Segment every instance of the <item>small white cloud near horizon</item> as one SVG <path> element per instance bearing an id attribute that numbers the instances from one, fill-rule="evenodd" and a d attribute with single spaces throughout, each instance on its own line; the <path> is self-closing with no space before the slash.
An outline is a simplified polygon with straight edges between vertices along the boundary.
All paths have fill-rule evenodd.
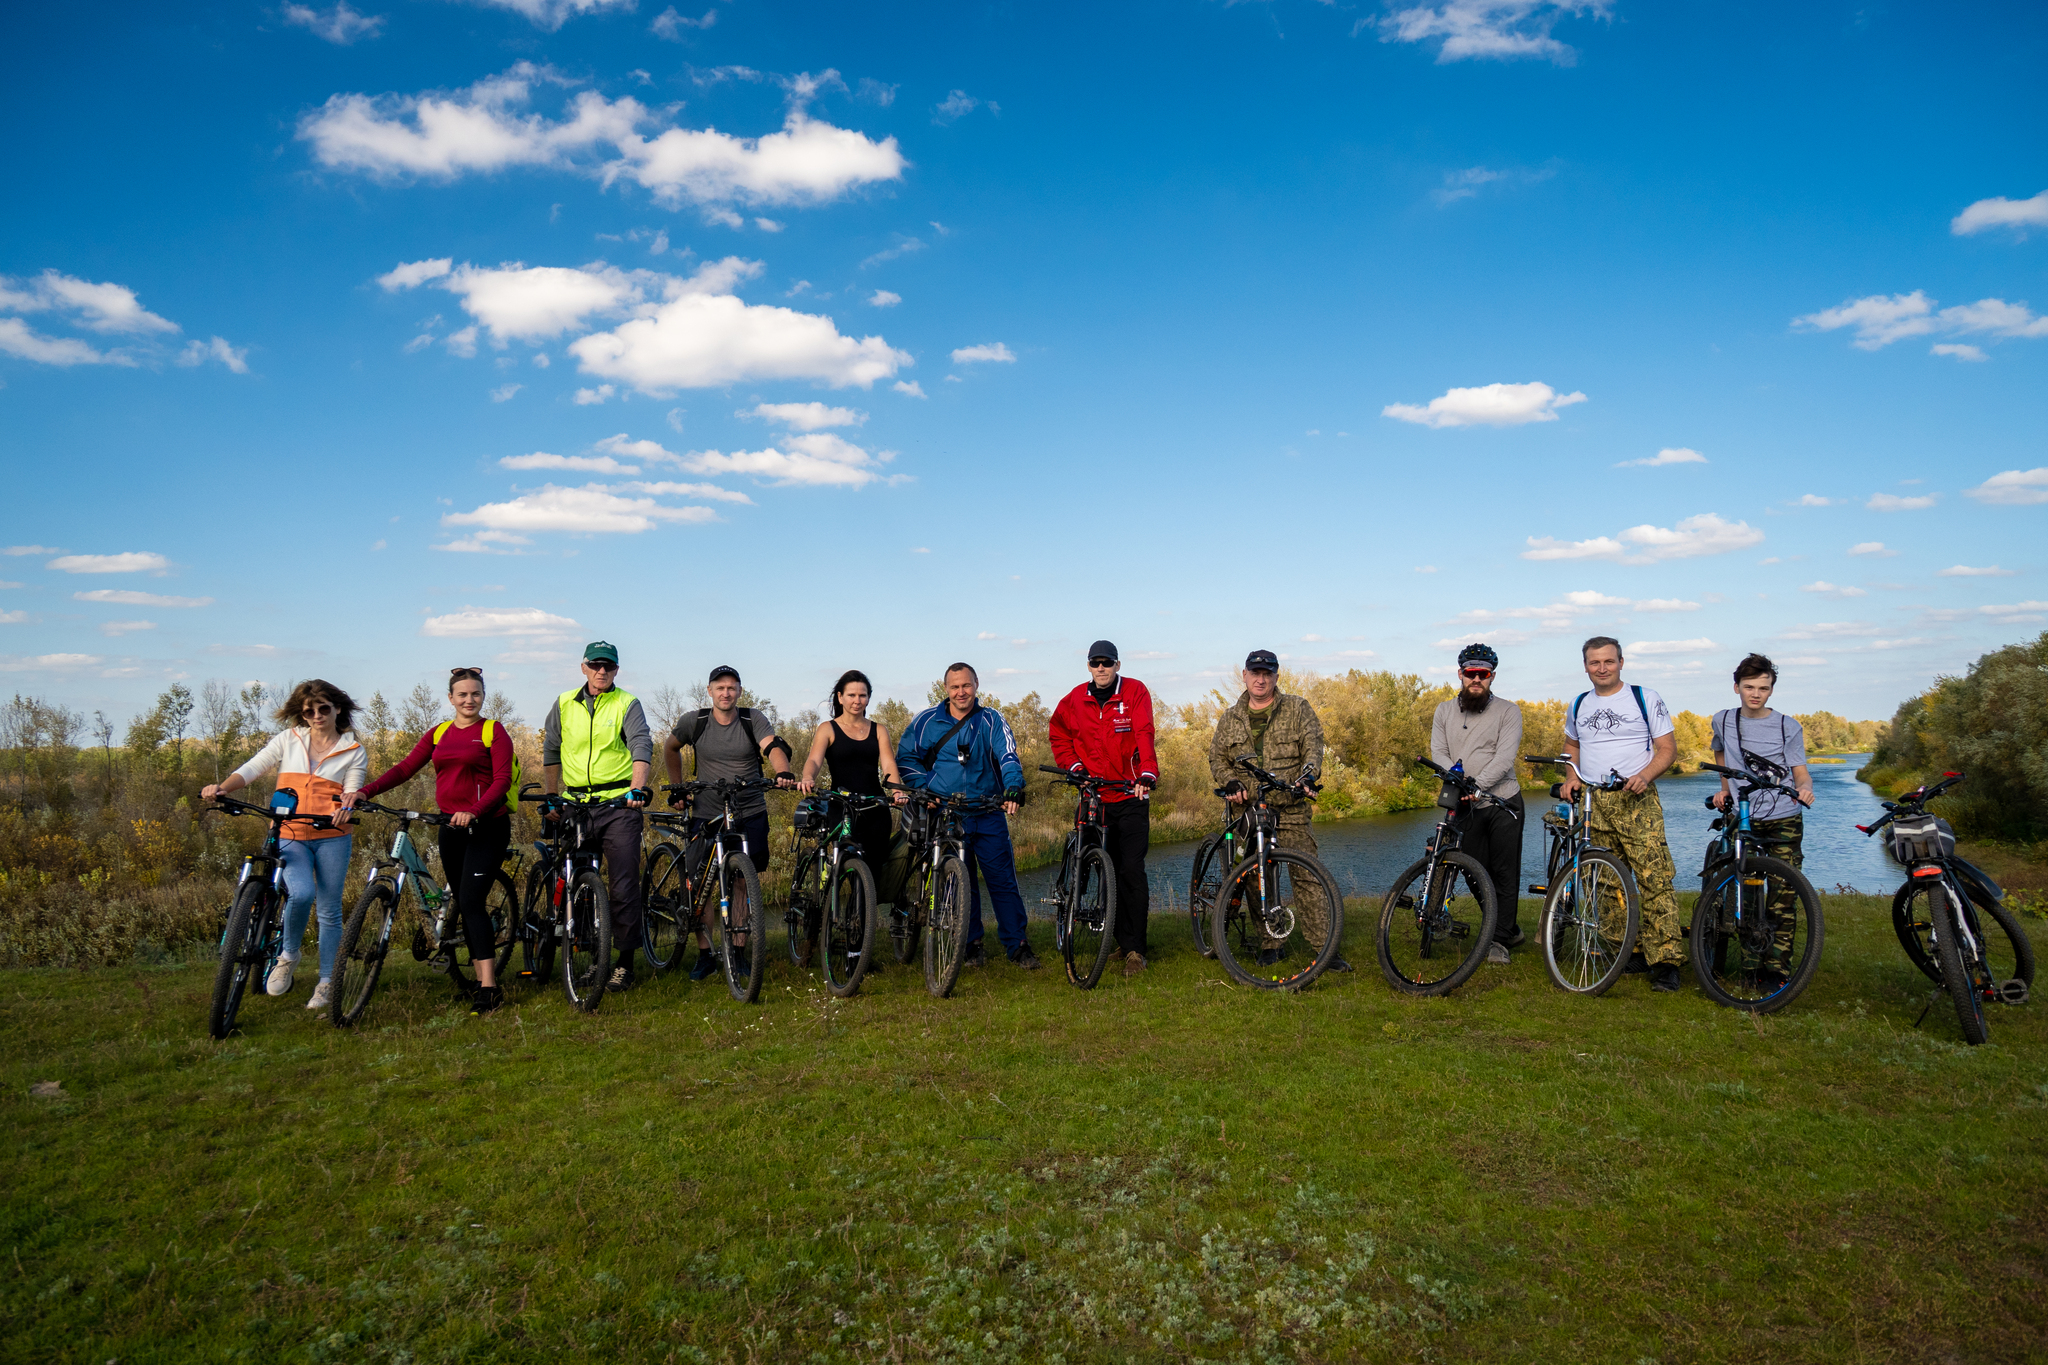
<path id="1" fill-rule="evenodd" d="M 1856 543 L 1846 553 L 1851 556 L 1895 557 L 1898 552 L 1889 548 L 1881 540 Z"/>
<path id="2" fill-rule="evenodd" d="M 1851 586 L 1839 586 L 1825 580 L 1819 580 L 1801 587 L 1801 591 L 1835 599 L 1843 599 L 1867 596 L 1867 591 L 1863 588 Z"/>
<path id="3" fill-rule="evenodd" d="M 950 353 L 953 364 L 989 363 L 1015 363 L 1018 357 L 1003 343 L 997 342 L 957 348 Z"/>
<path id="4" fill-rule="evenodd" d="M 927 396 L 917 381 L 897 381 L 891 386 L 895 391 L 914 398 L 925 399 Z"/>
<path id="5" fill-rule="evenodd" d="M 1965 490 L 1965 495 L 1985 504 L 2020 506 L 2048 503 L 2048 466 L 2026 470 L 2010 470 L 1996 474 L 1977 487 Z"/>
<path id="6" fill-rule="evenodd" d="M 812 431 L 838 426 L 859 426 L 866 422 L 869 414 L 845 407 L 830 406 L 818 401 L 773 404 L 760 402 L 754 408 L 736 412 L 735 416 L 745 419 L 757 418 L 778 423 L 799 431 Z"/>
<path id="7" fill-rule="evenodd" d="M 105 636 L 114 637 L 156 629 L 156 623 L 145 620 L 131 620 L 129 621 L 112 621 L 101 623 L 97 629 Z"/>
<path id="8" fill-rule="evenodd" d="M 1803 495 L 1792 505 L 1804 507 L 1820 507 L 1833 505 L 1837 500 L 1813 494 L 1808 493 Z"/>
<path id="9" fill-rule="evenodd" d="M 294 3 L 285 3 L 282 12 L 285 23 L 305 28 L 324 40 L 336 45 L 347 46 L 362 38 L 378 37 L 385 22 L 383 16 L 366 16 L 356 11 L 344 0 L 339 0 L 333 8 L 325 11 Z"/>
<path id="10" fill-rule="evenodd" d="M 1583 15 L 1603 19 L 1611 15 L 1610 0 L 1430 0 L 1401 7 L 1379 19 L 1361 18 L 1352 27 L 1353 36 L 1369 28 L 1376 29 L 1382 43 L 1421 43 L 1440 38 L 1436 60 L 1439 65 L 1464 60 L 1544 59 L 1565 68 L 1576 64 L 1577 50 L 1551 36 L 1552 28 L 1563 19 Z"/>
<path id="11" fill-rule="evenodd" d="M 517 383 L 509 383 L 490 390 L 491 400 L 495 403 L 502 403 L 510 400 L 523 389 L 524 385 Z"/>
<path id="12" fill-rule="evenodd" d="M 1853 347 L 1873 352 L 1908 337 L 1940 333 L 1955 335 L 1983 334 L 1999 339 L 2048 337 L 2048 317 L 2035 316 L 2025 303 L 2011 303 L 1995 297 L 1936 311 L 1936 303 L 1922 289 L 1906 294 L 1868 296 L 1792 319 L 1794 329 L 1818 332 L 1854 328 Z M 1954 354 L 1963 359 L 1981 358 L 1981 351 L 1977 356 L 1962 355 L 1958 349 L 1935 347 L 1936 354 Z"/>
<path id="13" fill-rule="evenodd" d="M 1997 228 L 2010 228 L 2023 237 L 2027 228 L 2048 228 L 2048 189 L 2030 198 L 2022 200 L 2013 200 L 2002 196 L 1978 200 L 1969 205 L 1950 222 L 1953 235 L 1969 235 Z"/>
<path id="14" fill-rule="evenodd" d="M 212 605 L 216 599 L 209 596 L 190 597 L 155 594 L 133 590 L 98 589 L 75 592 L 72 599 L 83 602 L 164 608 L 200 608 Z"/>
<path id="15" fill-rule="evenodd" d="M 1865 503 L 1866 510 L 1882 512 L 1893 512 L 1923 510 L 1938 504 L 1939 494 L 1903 496 L 1886 493 L 1875 493 Z"/>
<path id="16" fill-rule="evenodd" d="M 1929 348 L 1932 355 L 1952 357 L 1962 362 L 1984 362 L 1990 358 L 1982 349 L 1974 345 L 1955 343 L 1938 343 Z"/>
<path id="17" fill-rule="evenodd" d="M 1703 454 L 1689 448 L 1663 448 L 1655 456 L 1619 462 L 1615 467 L 1653 467 L 1686 464 L 1705 464 L 1709 462 Z"/>
<path id="18" fill-rule="evenodd" d="M 1560 394 L 1543 382 L 1498 383 L 1466 388 L 1453 387 L 1424 406 L 1396 403 L 1382 408 L 1382 416 L 1437 429 L 1480 425 L 1500 427 L 1558 420 L 1558 409 L 1589 400 L 1583 392 Z"/>
<path id="19" fill-rule="evenodd" d="M 582 633 L 583 627 L 574 619 L 549 613 L 539 608 L 509 608 L 481 609 L 466 607 L 459 612 L 429 617 L 422 623 L 421 635 L 442 638 L 490 638 L 494 637 L 543 638 L 573 636 Z"/>
<path id="20" fill-rule="evenodd" d="M 1937 572 L 1938 577 L 1999 577 L 2014 576 L 2016 571 L 1996 566 L 1975 567 L 1958 564 Z"/>
<path id="21" fill-rule="evenodd" d="M 1713 640 L 1704 636 L 1692 639 L 1665 641 L 1634 641 L 1625 646 L 1624 654 L 1631 657 L 1643 655 L 1656 656 L 1717 651 L 1721 647 Z"/>
<path id="22" fill-rule="evenodd" d="M 626 465 L 609 455 L 597 456 L 565 456 L 542 452 L 536 452 L 526 455 L 501 457 L 498 462 L 501 468 L 513 470 L 529 470 L 550 469 L 612 474 L 637 474 L 641 469 L 636 465 Z"/>
<path id="23" fill-rule="evenodd" d="M 1552 537 L 1527 537 L 1528 549 L 1520 553 L 1523 559 L 1539 561 L 1607 559 L 1626 564 L 1641 564 L 1724 553 L 1756 545 L 1765 539 L 1764 532 L 1739 521 L 1731 524 L 1712 512 L 1681 519 L 1672 529 L 1646 524 L 1624 530 L 1615 537 L 1602 536 L 1575 542 L 1564 542 Z"/>
<path id="24" fill-rule="evenodd" d="M 48 562 L 46 568 L 76 574 L 123 573 L 148 572 L 160 575 L 169 569 L 169 561 L 165 556 L 152 552 L 126 552 L 117 554 L 94 555 L 85 554 L 60 556 Z"/>
<path id="25" fill-rule="evenodd" d="M 714 510 L 699 506 L 677 507 L 661 504 L 650 496 L 628 497 L 600 483 L 568 488 L 550 484 L 500 503 L 487 503 L 469 512 L 445 514 L 440 521 L 444 527 L 478 527 L 482 533 L 468 538 L 473 543 L 455 542 L 465 549 L 526 543 L 526 537 L 533 532 L 559 532 L 589 534 L 639 534 L 666 522 L 693 523 L 718 520 Z"/>
<path id="26" fill-rule="evenodd" d="M 574 392 L 572 401 L 579 406 L 601 405 L 615 395 L 615 387 L 611 384 L 607 383 L 599 385 L 594 388 L 586 387 L 579 388 Z"/>
<path id="27" fill-rule="evenodd" d="M 902 302 L 901 295 L 889 290 L 877 289 L 868 297 L 867 302 L 870 306 L 883 308 L 896 306 Z"/>

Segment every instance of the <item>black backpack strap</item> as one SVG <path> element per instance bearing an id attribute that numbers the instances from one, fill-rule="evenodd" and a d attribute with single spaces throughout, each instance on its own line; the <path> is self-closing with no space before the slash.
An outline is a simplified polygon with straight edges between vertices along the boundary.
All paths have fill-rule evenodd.
<path id="1" fill-rule="evenodd" d="M 1651 732 L 1652 728 L 1642 687 L 1638 685 L 1631 685 L 1631 689 L 1645 724 L 1646 738 L 1646 747 L 1654 752 L 1654 736 Z"/>
<path id="2" fill-rule="evenodd" d="M 931 769 L 937 754 L 954 734 L 974 716 L 979 707 L 977 703 L 967 715 L 958 719 L 939 739 L 921 753 L 920 760 L 921 764 L 927 771 Z"/>

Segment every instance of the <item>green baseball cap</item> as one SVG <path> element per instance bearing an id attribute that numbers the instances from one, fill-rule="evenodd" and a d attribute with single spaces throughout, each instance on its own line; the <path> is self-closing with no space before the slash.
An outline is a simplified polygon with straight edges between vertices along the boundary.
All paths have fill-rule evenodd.
<path id="1" fill-rule="evenodd" d="M 616 666 L 619 662 L 618 650 L 613 644 L 601 640 L 589 643 L 584 650 L 583 658 L 585 662 L 607 662 Z"/>

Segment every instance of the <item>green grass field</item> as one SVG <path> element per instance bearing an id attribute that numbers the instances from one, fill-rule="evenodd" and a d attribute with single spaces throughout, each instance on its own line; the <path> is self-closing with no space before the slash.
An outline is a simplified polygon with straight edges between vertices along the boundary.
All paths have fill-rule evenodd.
<path id="1" fill-rule="evenodd" d="M 1347 954 L 1362 969 L 1294 998 L 1234 989 L 1194 954 L 1184 922 L 1154 919 L 1155 968 L 1082 995 L 1047 971 L 970 970 L 952 1000 L 929 1000 L 915 971 L 894 966 L 852 1002 L 834 1002 L 778 959 L 758 1008 L 673 976 L 576 1016 L 555 989 L 531 987 L 481 1022 L 457 1010 L 443 980 L 405 960 L 353 1034 L 317 1022 L 292 998 L 251 1001 L 235 1041 L 206 1039 L 207 964 L 0 973 L 5 1079 L 5 1359 L 27 1361 L 1343 1361 L 2021 1361 L 2048 1354 L 2048 1004 L 1996 1010 L 1992 1047 L 1965 1048 L 1944 1002 L 1914 1028 L 1929 991 L 1892 940 L 1886 901 L 1832 897 L 1822 974 L 1789 1014 L 1755 1020 L 1629 977 L 1601 1001 L 1565 998 L 1528 953 L 1441 1002 L 1398 999 L 1372 969 L 1366 906 L 1354 902 Z"/>

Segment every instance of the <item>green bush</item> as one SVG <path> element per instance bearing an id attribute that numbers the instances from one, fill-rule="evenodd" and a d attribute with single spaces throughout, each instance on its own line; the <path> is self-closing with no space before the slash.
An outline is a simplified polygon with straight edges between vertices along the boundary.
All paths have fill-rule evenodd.
<path id="1" fill-rule="evenodd" d="M 2027 843 L 2048 837 L 2048 632 L 2032 642 L 2008 646 L 1980 657 L 1962 677 L 1948 677 L 1901 705 L 1881 737 L 1863 776 L 1876 790 L 1896 793 L 1951 770 L 1968 773 L 1969 781 L 1936 806 L 1963 836 Z"/>

